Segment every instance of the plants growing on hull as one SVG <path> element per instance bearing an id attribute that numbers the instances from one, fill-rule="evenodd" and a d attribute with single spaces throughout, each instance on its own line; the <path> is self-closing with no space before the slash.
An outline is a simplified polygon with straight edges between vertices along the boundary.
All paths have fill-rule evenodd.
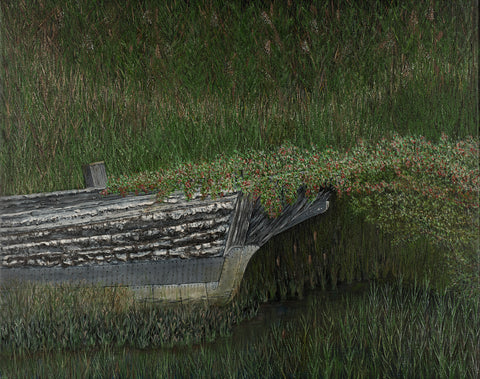
<path id="1" fill-rule="evenodd" d="M 334 188 L 338 198 L 348 194 L 357 199 L 373 194 L 408 193 L 434 201 L 447 203 L 451 207 L 461 206 L 467 209 L 478 209 L 479 170 L 477 166 L 478 152 L 478 141 L 472 138 L 452 144 L 445 135 L 439 144 L 434 144 L 421 137 L 402 137 L 395 135 L 391 140 L 383 139 L 375 144 L 360 142 L 351 150 L 343 152 L 327 148 L 323 151 L 313 145 L 311 149 L 301 149 L 291 145 L 284 145 L 270 152 L 252 151 L 230 157 L 221 156 L 211 162 L 183 164 L 173 169 L 110 178 L 104 194 L 117 193 L 123 194 L 156 191 L 159 195 L 159 199 L 175 190 L 182 190 L 189 199 L 195 191 L 214 197 L 222 196 L 224 191 L 241 191 L 261 200 L 267 212 L 273 217 L 281 213 L 283 203 L 294 202 L 296 190 L 301 186 L 306 186 L 306 195 L 313 199 L 321 188 Z M 357 202 L 355 208 L 363 210 L 361 202 Z"/>
<path id="2" fill-rule="evenodd" d="M 291 145 L 284 145 L 270 152 L 254 151 L 229 157 L 222 156 L 209 163 L 187 164 L 174 169 L 109 179 L 108 187 L 104 193 L 137 193 L 141 191 L 157 191 L 160 198 L 175 190 L 183 190 L 189 199 L 195 191 L 200 191 L 203 196 L 222 196 L 224 191 L 240 191 L 259 199 L 270 217 L 277 217 L 285 204 L 294 202 L 297 188 L 304 186 L 308 197 L 314 198 L 321 188 L 333 188 L 338 199 L 348 198 L 351 211 L 362 216 L 391 236 L 395 245 L 400 246 L 414 243 L 425 238 L 448 255 L 451 263 L 451 269 L 457 273 L 457 281 L 473 281 L 476 268 L 475 254 L 478 232 L 478 201 L 479 179 L 478 158 L 479 150 L 478 139 L 471 138 L 453 143 L 444 135 L 436 145 L 422 137 L 402 137 L 396 134 L 390 139 L 382 139 L 376 143 L 360 142 L 349 151 L 340 151 L 329 148 L 322 150 L 314 146 L 309 149 L 301 149 Z"/>

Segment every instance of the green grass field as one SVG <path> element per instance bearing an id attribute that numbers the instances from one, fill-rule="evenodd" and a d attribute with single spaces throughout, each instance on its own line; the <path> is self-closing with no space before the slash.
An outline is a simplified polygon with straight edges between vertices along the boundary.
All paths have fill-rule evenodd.
<path id="1" fill-rule="evenodd" d="M 0 75 L 3 90 L 0 132 L 0 195 L 17 194 L 84 187 L 80 165 L 100 160 L 106 160 L 108 174 L 117 175 L 169 167 L 180 162 L 212 159 L 219 153 L 228 154 L 250 148 L 267 150 L 286 141 L 302 147 L 314 145 L 348 149 L 360 138 L 374 140 L 395 133 L 421 135 L 436 141 L 443 132 L 454 139 L 477 134 L 478 121 L 477 104 L 478 39 L 475 33 L 478 7 L 474 1 L 419 1 L 396 2 L 373 0 L 359 4 L 346 2 L 276 2 L 264 5 L 254 2 L 200 2 L 187 6 L 181 2 L 159 3 L 147 0 L 141 3 L 43 0 L 32 2 L 10 0 L 0 4 L 2 69 Z"/>

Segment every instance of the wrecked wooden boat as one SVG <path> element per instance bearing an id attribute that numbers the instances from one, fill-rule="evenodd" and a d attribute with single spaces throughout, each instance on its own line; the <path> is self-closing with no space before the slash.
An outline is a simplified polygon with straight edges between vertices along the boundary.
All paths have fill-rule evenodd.
<path id="1" fill-rule="evenodd" d="M 313 201 L 306 198 L 301 188 L 295 203 L 286 206 L 280 216 L 273 219 L 268 217 L 258 200 L 254 201 L 240 192 L 233 192 L 216 199 L 202 197 L 198 192 L 190 201 L 179 191 L 159 202 L 154 194 L 123 196 L 117 195 L 102 195 L 100 188 L 0 197 L 0 287 L 27 282 L 93 284 L 107 286 L 129 286 L 137 298 L 154 301 L 185 302 L 201 300 L 221 304 L 231 300 L 238 288 L 249 260 L 269 239 L 304 221 L 327 211 L 332 191 L 322 189 Z"/>

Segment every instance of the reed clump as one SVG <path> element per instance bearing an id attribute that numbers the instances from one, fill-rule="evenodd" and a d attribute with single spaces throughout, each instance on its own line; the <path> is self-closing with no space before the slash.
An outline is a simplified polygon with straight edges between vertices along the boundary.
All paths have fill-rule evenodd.
<path id="1" fill-rule="evenodd" d="M 411 242 L 395 243 L 391 235 L 352 211 L 350 202 L 346 198 L 332 200 L 331 207 L 327 213 L 307 221 L 272 239 L 253 256 L 247 267 L 240 291 L 260 301 L 278 300 L 297 297 L 302 298 L 310 289 L 319 288 L 324 290 L 335 289 L 339 283 L 348 284 L 367 281 L 390 282 L 401 278 L 406 283 L 429 281 L 431 289 L 443 290 L 451 287 L 454 280 L 455 272 L 451 270 L 449 251 L 438 247 L 425 237 L 417 238 Z M 262 281 L 258 282 L 258 273 L 262 273 Z"/>
<path id="2" fill-rule="evenodd" d="M 133 293 L 126 287 L 76 286 L 68 284 L 56 285 L 22 283 L 1 288 L 0 319 L 0 342 L 2 357 L 11 354 L 54 351 L 60 350 L 73 351 L 85 349 L 114 348 L 155 348 L 195 344 L 211 341 L 221 336 L 230 335 L 233 325 L 250 316 L 257 309 L 235 302 L 227 308 L 222 308 L 200 304 L 168 306 L 142 302 L 134 300 Z"/>

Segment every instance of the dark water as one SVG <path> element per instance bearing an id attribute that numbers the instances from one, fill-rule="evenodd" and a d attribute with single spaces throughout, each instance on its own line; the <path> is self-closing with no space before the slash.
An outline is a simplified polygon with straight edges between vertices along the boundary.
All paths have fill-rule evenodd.
<path id="1" fill-rule="evenodd" d="M 254 342 L 269 332 L 272 325 L 280 323 L 286 323 L 300 319 L 311 307 L 314 302 L 318 304 L 322 302 L 334 302 L 347 295 L 356 296 L 362 295 L 370 288 L 370 283 L 366 282 L 358 282 L 358 283 L 339 285 L 337 289 L 333 290 L 325 290 L 317 289 L 307 292 L 303 299 L 295 299 L 266 303 L 260 306 L 257 316 L 249 320 L 245 320 L 238 325 L 234 327 L 232 336 L 227 337 L 216 340 L 213 344 L 231 343 L 236 347 L 241 347 Z"/>

